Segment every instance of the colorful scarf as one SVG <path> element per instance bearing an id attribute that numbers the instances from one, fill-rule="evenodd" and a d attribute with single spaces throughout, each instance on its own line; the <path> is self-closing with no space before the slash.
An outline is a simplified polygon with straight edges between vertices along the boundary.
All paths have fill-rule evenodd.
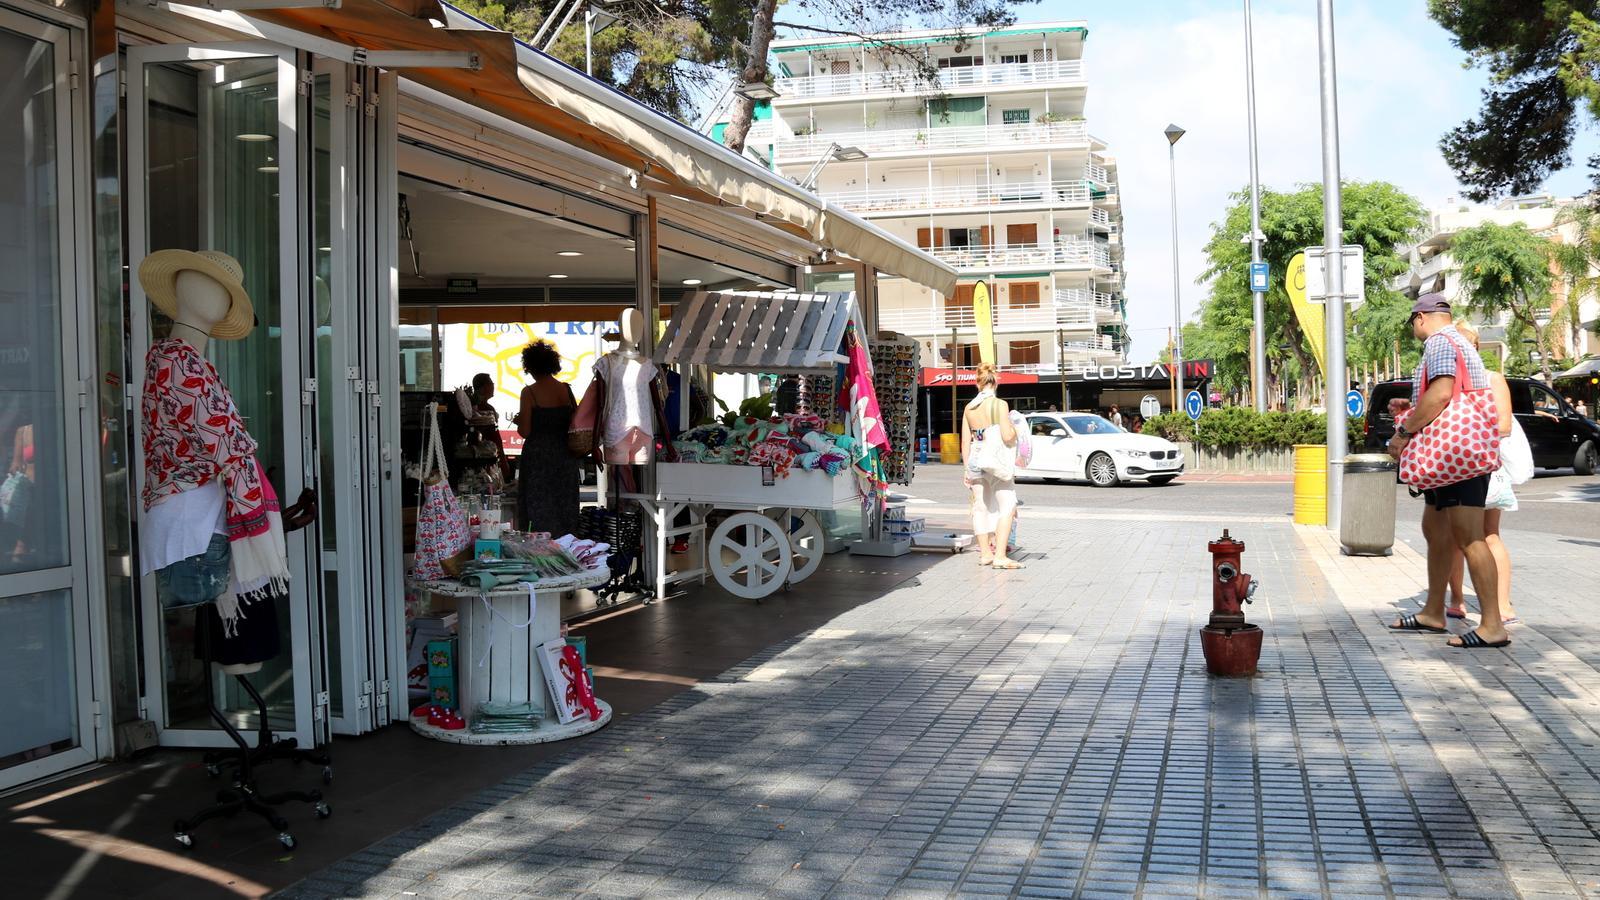
<path id="1" fill-rule="evenodd" d="M 871 489 L 881 491 L 886 487 L 880 464 L 881 452 L 889 449 L 890 442 L 883 424 L 872 376 L 872 364 L 853 322 L 846 330 L 845 339 L 847 358 L 838 405 L 844 412 L 845 437 L 852 440 L 838 442 L 841 449 L 850 451 L 865 497 Z"/>
<path id="2" fill-rule="evenodd" d="M 230 394 L 213 365 L 185 341 L 170 339 L 153 344 L 148 354 L 142 406 L 144 425 L 143 446 L 145 465 L 142 499 L 146 512 L 164 498 L 205 485 L 220 477 L 225 496 L 226 529 L 230 544 L 234 601 L 249 602 L 264 596 L 285 593 L 290 575 L 278 500 L 256 457 L 257 445 L 247 431 Z M 218 607 L 226 626 L 238 618 L 237 602 L 221 601 Z"/>

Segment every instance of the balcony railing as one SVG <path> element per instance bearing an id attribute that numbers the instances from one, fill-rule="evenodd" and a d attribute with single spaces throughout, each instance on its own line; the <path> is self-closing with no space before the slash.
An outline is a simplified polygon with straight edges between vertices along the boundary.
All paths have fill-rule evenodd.
<path id="1" fill-rule="evenodd" d="M 1109 175 L 1105 167 L 1088 163 L 1084 168 L 1084 177 L 1102 185 L 1110 186 Z"/>
<path id="2" fill-rule="evenodd" d="M 1085 123 L 1081 121 L 1054 123 L 1032 123 L 1015 125 L 937 126 L 920 129 L 901 129 L 860 132 L 835 132 L 807 135 L 781 140 L 777 144 L 777 157 L 783 162 L 818 158 L 834 144 L 858 147 L 870 154 L 958 150 L 969 149 L 992 152 L 1036 149 L 1038 145 L 1084 143 L 1088 141 Z"/>
<path id="3" fill-rule="evenodd" d="M 995 309 L 993 326 L 996 333 L 1030 333 L 1062 331 L 1090 331 L 1096 326 L 1088 310 L 1056 308 L 1046 306 L 1022 308 L 1001 304 Z M 885 329 L 913 335 L 948 335 L 952 327 L 966 333 L 976 331 L 976 321 L 971 307 L 953 306 L 940 309 L 886 309 L 879 312 L 879 325 Z"/>
<path id="4" fill-rule="evenodd" d="M 998 245 L 975 245 L 964 247 L 944 247 L 928 249 L 931 254 L 957 268 L 985 269 L 1028 265 L 1089 266 L 1108 269 L 1112 266 L 1109 252 L 1105 246 L 1088 239 L 1028 244 Z"/>
<path id="5" fill-rule="evenodd" d="M 845 209 L 860 212 L 987 207 L 1047 206 L 1052 207 L 1073 204 L 1087 204 L 1090 199 L 1089 188 L 1081 182 L 1069 182 L 965 186 L 933 188 L 875 189 L 824 194 L 826 200 Z"/>
<path id="6" fill-rule="evenodd" d="M 1109 212 L 1102 208 L 1093 208 L 1090 213 L 1090 223 L 1110 228 L 1114 227 Z"/>
<path id="7" fill-rule="evenodd" d="M 1083 65 L 1080 60 L 943 68 L 934 80 L 924 80 L 908 69 L 832 75 L 801 76 L 776 79 L 775 85 L 780 101 L 888 93 L 929 95 L 950 91 L 992 86 L 1022 86 L 1084 80 Z"/>

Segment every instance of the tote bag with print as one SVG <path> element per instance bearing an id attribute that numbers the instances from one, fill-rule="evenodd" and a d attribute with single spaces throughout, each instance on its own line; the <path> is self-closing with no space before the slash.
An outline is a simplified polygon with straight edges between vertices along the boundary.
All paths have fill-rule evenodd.
<path id="1" fill-rule="evenodd" d="M 1451 400 L 1439 416 L 1423 428 L 1406 444 L 1399 461 L 1399 476 L 1401 481 L 1419 490 L 1433 490 L 1494 472 L 1500 465 L 1500 446 L 1495 405 L 1491 389 L 1471 390 L 1462 389 L 1470 380 L 1463 350 L 1456 344 L 1457 376 L 1452 379 L 1454 387 Z M 1428 390 L 1429 375 L 1424 367 L 1419 397 Z"/>
<path id="2" fill-rule="evenodd" d="M 449 484 L 442 441 L 439 428 L 437 406 L 431 402 L 428 408 L 429 428 L 420 478 L 422 485 L 422 500 L 417 514 L 414 564 L 411 576 L 418 580 L 434 580 L 444 577 L 443 562 L 461 552 L 472 540 L 466 515 Z"/>

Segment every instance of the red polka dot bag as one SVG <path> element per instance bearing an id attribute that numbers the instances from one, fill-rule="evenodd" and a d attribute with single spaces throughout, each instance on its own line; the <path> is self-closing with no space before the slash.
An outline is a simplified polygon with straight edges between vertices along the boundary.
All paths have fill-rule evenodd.
<path id="1" fill-rule="evenodd" d="M 1399 461 L 1399 480 L 1419 490 L 1433 490 L 1494 472 L 1499 465 L 1498 416 L 1492 392 L 1489 388 L 1478 390 L 1470 389 L 1470 377 L 1462 348 L 1456 345 L 1457 365 L 1452 398 L 1442 413 L 1407 442 Z M 1430 379 L 1424 367 L 1420 395 L 1425 393 Z"/>

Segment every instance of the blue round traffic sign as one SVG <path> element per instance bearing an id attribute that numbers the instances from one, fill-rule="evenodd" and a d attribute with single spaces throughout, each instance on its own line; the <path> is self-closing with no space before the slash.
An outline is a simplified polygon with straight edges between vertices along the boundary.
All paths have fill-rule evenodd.
<path id="1" fill-rule="evenodd" d="M 1363 415 L 1365 408 L 1365 398 L 1362 392 L 1356 389 L 1352 389 L 1347 392 L 1346 403 L 1348 416 L 1352 418 L 1358 418 Z"/>
<path id="2" fill-rule="evenodd" d="M 1204 408 L 1204 399 L 1198 390 L 1192 390 L 1185 396 L 1185 410 L 1187 415 L 1193 420 L 1198 420 Z"/>

